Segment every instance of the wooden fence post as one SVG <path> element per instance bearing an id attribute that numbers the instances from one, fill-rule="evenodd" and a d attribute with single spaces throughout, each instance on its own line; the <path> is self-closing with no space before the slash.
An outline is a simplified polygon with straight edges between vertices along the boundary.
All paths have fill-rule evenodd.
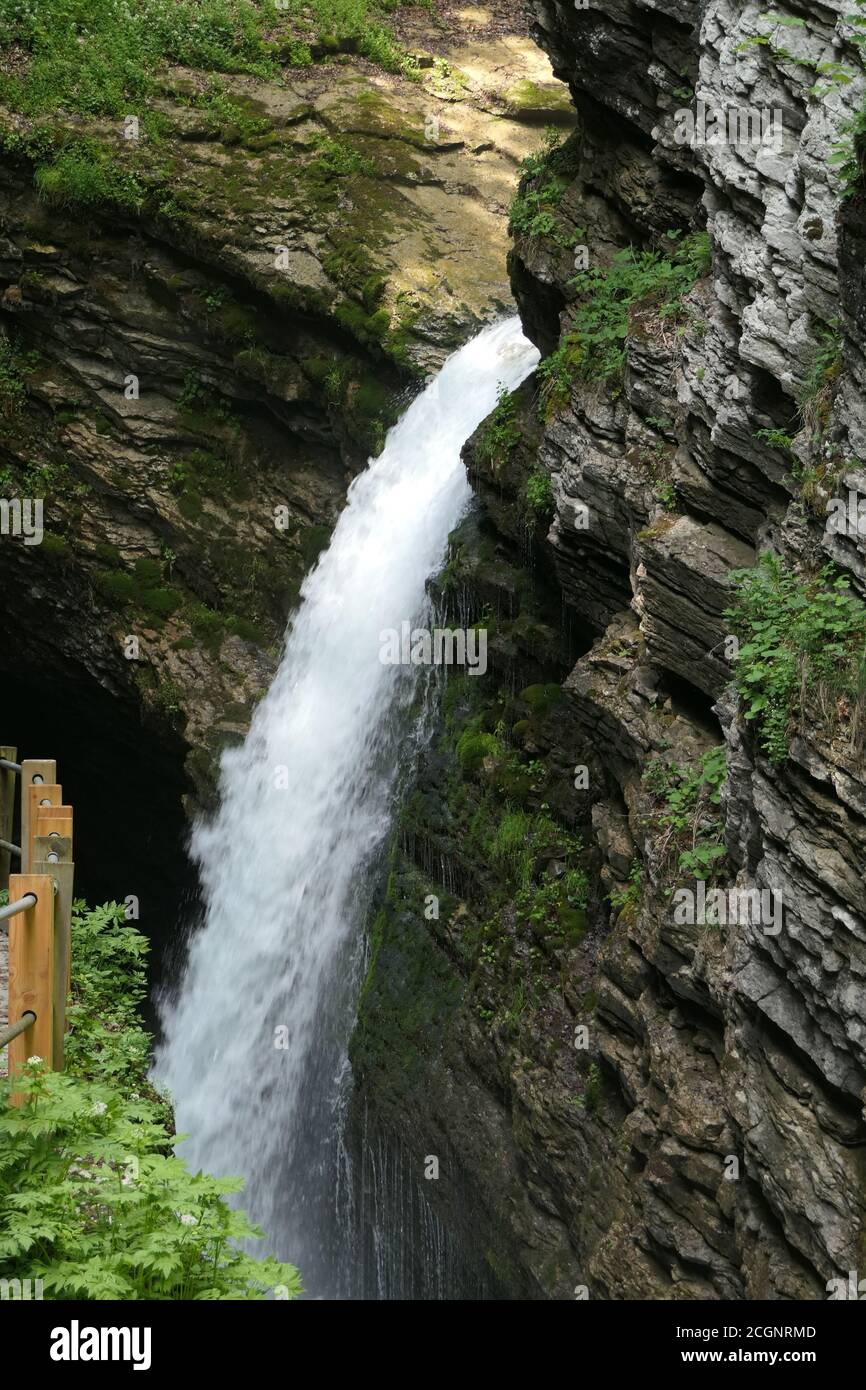
<path id="1" fill-rule="evenodd" d="M 62 787 L 58 784 L 39 784 L 33 783 L 26 790 L 27 819 L 26 836 L 22 833 L 22 871 L 31 872 L 33 859 L 33 842 L 39 832 L 36 816 L 49 809 L 59 808 L 62 802 Z M 24 816 L 24 806 L 22 802 L 22 829 Z M 26 871 L 23 867 L 26 861 Z"/>
<path id="2" fill-rule="evenodd" d="M 70 987 L 71 965 L 71 922 L 73 898 L 74 868 L 70 816 L 69 833 L 53 830 L 35 837 L 33 874 L 51 876 L 55 886 L 54 911 L 54 1007 L 52 1068 L 57 1071 L 63 1071 L 67 1000 Z M 40 826 L 45 813 L 43 809 L 38 816 Z"/>
<path id="3" fill-rule="evenodd" d="M 30 811 L 31 803 L 30 788 L 36 785 L 47 787 L 56 784 L 56 761 L 48 759 L 28 759 L 22 761 L 20 778 L 21 784 L 21 872 L 26 873 L 30 871 L 33 831 L 30 824 Z M 49 804 L 59 804 L 61 798 L 58 790 L 58 796 Z"/>
<path id="4" fill-rule="evenodd" d="M 0 769 L 0 839 L 12 842 L 16 789 L 16 774 L 10 770 Z M 8 887 L 11 864 L 10 851 L 0 848 L 0 891 Z M 13 747 L 0 745 L 0 758 L 13 762 L 17 762 L 17 750 Z"/>
<path id="5" fill-rule="evenodd" d="M 29 1009 L 37 1016 L 32 1025 L 9 1043 L 9 1077 L 22 1068 L 29 1056 L 39 1055 L 50 1068 L 54 1052 L 54 1005 L 53 996 L 55 976 L 54 953 L 54 881 L 47 875 L 18 874 L 10 876 L 10 898 L 14 901 L 29 893 L 36 894 L 37 904 L 9 920 L 9 1022 L 14 1023 Z M 16 1093 L 12 1103 L 22 1104 L 25 1096 Z"/>

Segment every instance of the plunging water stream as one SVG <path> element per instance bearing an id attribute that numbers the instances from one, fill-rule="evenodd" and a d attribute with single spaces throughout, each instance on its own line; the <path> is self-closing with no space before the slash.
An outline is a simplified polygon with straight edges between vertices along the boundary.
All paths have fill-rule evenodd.
<path id="1" fill-rule="evenodd" d="M 176 999 L 163 1005 L 164 1035 L 155 1070 L 175 1097 L 178 1130 L 192 1135 L 181 1150 L 194 1168 L 243 1175 L 247 1184 L 242 1203 L 268 1233 L 270 1249 L 299 1266 L 310 1293 L 329 1296 L 340 1288 L 341 1245 L 335 1198 L 340 1118 L 348 1071 L 347 1048 L 356 1003 L 360 937 L 368 900 L 368 871 L 388 831 L 401 756 L 406 759 L 406 713 L 414 698 L 417 669 L 381 663 L 381 631 L 425 622 L 425 584 L 443 563 L 447 539 L 471 496 L 459 453 L 464 442 L 495 404 L 499 383 L 512 390 L 532 370 L 538 356 L 513 319 L 485 330 L 452 357 L 389 433 L 383 452 L 352 485 L 329 547 L 305 582 L 278 672 L 242 746 L 223 755 L 218 815 L 194 829 L 192 851 L 201 873 L 207 917 L 191 943 L 186 971 Z"/>

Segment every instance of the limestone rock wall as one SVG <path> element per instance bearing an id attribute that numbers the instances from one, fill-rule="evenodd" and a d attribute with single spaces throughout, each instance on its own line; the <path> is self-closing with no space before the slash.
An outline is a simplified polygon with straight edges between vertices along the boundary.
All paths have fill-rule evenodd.
<path id="1" fill-rule="evenodd" d="M 526 330 L 546 355 L 566 339 L 582 289 L 573 247 L 585 242 L 593 265 L 607 265 L 620 247 L 660 248 L 667 231 L 707 230 L 712 261 L 690 291 L 675 329 L 649 312 L 631 317 L 623 378 L 614 384 L 579 379 L 545 412 L 542 376 L 522 391 L 519 442 L 498 458 L 481 430 L 466 453 L 482 509 L 476 534 L 457 545 L 464 604 L 495 613 L 499 696 L 486 726 L 512 717 L 518 754 L 545 768 L 538 804 L 584 830 L 590 926 L 578 943 L 547 944 L 547 993 L 515 1005 L 515 973 L 525 951 L 519 898 L 495 909 L 499 946 L 473 955 L 465 923 L 500 901 L 455 827 L 463 797 L 442 773 L 441 748 L 425 775 L 401 861 L 439 884 L 447 862 L 456 905 L 446 927 L 428 927 L 463 990 L 447 1011 L 443 1060 L 426 1050 L 424 1099 L 395 1099 L 386 1065 L 367 1044 L 373 1021 L 363 1010 L 356 1061 L 362 1085 L 396 1125 L 406 1113 L 431 1144 L 446 1136 L 461 1172 L 480 1192 L 475 1242 L 518 1296 L 680 1299 L 826 1298 L 829 1281 L 864 1266 L 866 1056 L 866 763 L 862 730 L 844 713 L 831 734 L 815 711 L 792 731 L 787 759 L 770 763 L 734 692 L 728 648 L 731 572 L 750 568 L 767 549 L 798 574 L 814 574 L 830 560 L 863 598 L 865 538 L 826 529 L 827 500 L 863 492 L 863 192 L 843 201 L 831 154 L 865 94 L 847 3 L 779 6 L 767 21 L 764 5 L 723 0 L 597 0 L 586 10 L 561 0 L 531 0 L 535 36 L 570 89 L 580 119 L 554 234 L 518 233 L 510 255 L 511 278 Z M 693 767 L 716 746 L 725 748 L 719 830 L 726 853 L 720 887 L 772 891 L 785 906 L 779 931 L 738 919 L 716 928 L 677 922 L 671 896 L 683 880 L 647 769 L 659 759 Z M 699 100 L 709 112 L 754 108 L 778 113 L 778 139 L 760 142 L 681 140 L 683 112 L 697 115 Z M 562 699 L 544 719 L 532 705 L 527 662 L 533 650 Z M 391 952 L 411 958 L 411 890 L 392 909 Z M 547 513 L 526 519 L 525 479 L 550 479 Z M 591 1064 L 569 1051 L 578 1025 L 589 1027 Z M 549 850 L 547 875 L 562 872 L 562 846 Z M 576 764 L 588 765 L 588 788 L 570 782 Z M 570 656 L 542 625 L 573 637 Z M 449 1195 L 441 1182 L 429 1200 L 448 1211 Z M 495 751 L 477 777 L 499 778 Z"/>

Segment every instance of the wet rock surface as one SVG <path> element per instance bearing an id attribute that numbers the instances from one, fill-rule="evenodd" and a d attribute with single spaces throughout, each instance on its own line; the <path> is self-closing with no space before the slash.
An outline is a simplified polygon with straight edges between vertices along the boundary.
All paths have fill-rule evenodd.
<path id="1" fill-rule="evenodd" d="M 574 111 L 517 8 L 503 3 L 400 13 L 400 38 L 420 62 L 414 81 L 347 52 L 307 68 L 284 68 L 279 81 L 241 75 L 221 77 L 214 100 L 208 75 L 177 67 L 163 73 L 136 140 L 126 138 L 126 124 L 59 115 L 73 138 L 86 137 L 137 179 L 145 195 L 141 211 L 59 207 L 36 196 L 30 165 L 9 139 L 1 167 L 0 316 L 26 359 L 27 408 L 1 421 L 3 495 L 43 498 L 46 543 L 29 547 L 3 540 L 0 573 L 16 660 L 58 682 L 88 680 L 123 700 L 155 735 L 168 724 L 183 738 L 196 802 L 210 802 L 220 749 L 241 737 L 276 667 L 283 631 L 305 575 L 326 543 L 348 488 L 418 385 L 455 346 L 512 305 L 506 266 L 506 216 L 520 160 L 539 144 L 545 121 L 573 124 Z M 31 122 L 7 111 L 2 118 L 24 148 Z M 58 639 L 44 652 L 40 617 L 50 605 Z"/>
<path id="2" fill-rule="evenodd" d="M 442 743 L 405 818 L 384 938 L 393 964 L 423 950 L 446 964 L 452 995 L 437 1004 L 436 1044 L 425 1047 L 399 988 L 382 1008 L 398 1035 L 416 1040 L 419 1082 L 398 1094 L 387 1059 L 371 1043 L 376 1017 L 362 1005 L 355 1059 L 365 1097 L 399 1127 L 407 1115 L 429 1152 L 447 1144 L 455 1173 L 479 1195 L 472 1241 L 517 1297 L 632 1299 L 824 1299 L 829 1281 L 862 1264 L 866 971 L 866 758 L 858 718 L 803 691 L 804 716 L 787 729 L 786 757 L 772 759 L 731 684 L 732 577 L 768 550 L 796 574 L 814 577 L 829 560 L 863 598 L 864 536 L 827 530 L 827 499 L 858 493 L 864 404 L 862 297 L 863 192 L 843 203 L 828 154 L 864 93 L 843 4 L 786 9 L 770 37 L 760 4 L 601 3 L 584 12 L 554 0 L 532 0 L 533 33 L 571 92 L 580 119 L 552 229 L 516 232 L 508 264 L 526 330 L 546 355 L 566 345 L 583 295 L 573 247 L 585 243 L 595 265 L 609 266 L 620 247 L 661 248 L 666 233 L 707 229 L 711 255 L 671 323 L 650 306 L 630 318 L 623 371 L 607 383 L 572 375 L 555 398 L 543 371 L 524 387 L 512 417 L 492 417 L 469 444 L 466 457 L 482 509 L 473 534 L 457 537 L 454 567 L 464 612 L 491 616 L 497 687 L 483 716 L 447 714 Z M 498 812 L 483 798 L 485 778 L 529 818 L 552 815 L 560 828 L 532 891 L 538 904 L 567 861 L 563 827 L 578 828 L 588 883 L 586 928 L 577 944 L 535 935 L 519 888 L 497 884 L 463 820 L 467 798 L 495 841 Z M 781 112 L 781 137 L 772 143 L 679 141 L 678 125 L 701 99 L 709 110 L 751 107 Z M 683 841 L 671 800 L 671 766 L 707 778 Z M 703 923 L 674 910 L 679 889 L 719 891 L 723 920 Z M 419 875 L 425 892 L 448 891 L 447 925 L 418 922 Z M 491 730 L 491 753 L 475 772 L 462 767 L 472 729 Z M 776 916 L 758 921 L 736 906 L 744 893 L 764 894 Z M 854 68 L 850 84 L 815 81 L 832 61 Z M 561 693 L 542 717 L 529 681 Z M 714 867 L 699 880 L 689 854 L 708 846 Z M 529 789 L 501 770 L 510 759 L 532 769 Z M 447 1184 L 430 1184 L 430 1203 L 448 1214 Z"/>

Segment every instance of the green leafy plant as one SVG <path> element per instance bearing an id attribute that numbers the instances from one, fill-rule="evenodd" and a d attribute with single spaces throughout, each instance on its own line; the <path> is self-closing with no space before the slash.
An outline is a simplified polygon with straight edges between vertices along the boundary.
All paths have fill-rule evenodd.
<path id="1" fill-rule="evenodd" d="M 457 755 L 460 766 L 464 774 L 471 775 L 480 768 L 485 758 L 498 755 L 502 750 L 501 742 L 492 734 L 478 731 L 470 728 L 464 731 L 457 743 Z"/>
<path id="2" fill-rule="evenodd" d="M 676 325 L 681 320 L 683 299 L 710 264 L 709 235 L 700 231 L 680 240 L 680 232 L 668 232 L 669 254 L 629 247 L 619 251 L 608 266 L 587 269 L 573 282 L 581 292 L 570 324 L 555 352 L 539 364 L 541 413 L 547 419 L 568 403 L 574 379 L 612 381 L 621 377 L 626 363 L 626 346 L 633 315 L 638 309 L 654 319 L 662 329 Z"/>
<path id="3" fill-rule="evenodd" d="M 497 405 L 480 427 L 475 445 L 475 453 L 481 460 L 494 465 L 501 464 L 508 457 L 521 439 L 521 431 L 518 419 L 519 397 L 500 384 L 497 393 Z"/>
<path id="4" fill-rule="evenodd" d="M 35 174 L 36 188 L 43 201 L 58 208 L 83 207 L 88 208 L 111 207 L 136 212 L 143 206 L 145 195 L 143 186 L 135 174 L 122 168 L 92 141 L 80 141 L 62 147 L 51 160 L 39 165 Z"/>
<path id="5" fill-rule="evenodd" d="M 843 365 L 843 348 L 838 323 L 834 321 L 831 325 L 817 330 L 815 351 L 806 377 L 799 391 L 797 401 L 802 425 L 811 431 L 813 451 L 819 447 L 828 421 L 833 400 L 836 394 Z"/>
<path id="6" fill-rule="evenodd" d="M 760 441 L 766 443 L 771 447 L 786 452 L 790 451 L 793 441 L 793 437 L 781 430 L 777 429 L 765 428 L 755 432 L 755 438 Z"/>
<path id="7" fill-rule="evenodd" d="M 746 720 L 759 722 L 761 745 L 773 763 L 786 760 L 791 734 L 804 726 L 805 719 L 831 737 L 847 723 L 851 748 L 857 746 L 866 710 L 866 605 L 850 591 L 850 582 L 827 565 L 817 574 L 802 578 L 770 553 L 762 554 L 755 569 L 736 571 L 731 577 L 736 587 L 736 602 L 727 615 L 741 643 L 734 673 Z"/>
<path id="8" fill-rule="evenodd" d="M 316 151 L 315 167 L 326 175 L 334 177 L 345 177 L 358 173 L 371 174 L 375 172 L 375 165 L 350 146 L 324 134 L 317 134 L 311 138 L 311 147 Z"/>
<path id="9" fill-rule="evenodd" d="M 655 850 L 664 872 L 674 860 L 678 871 L 699 879 L 710 880 L 719 870 L 726 853 L 723 841 L 723 823 L 718 813 L 722 788 L 726 775 L 725 745 L 720 745 L 706 751 L 694 764 L 685 766 L 657 758 L 649 763 L 643 777 L 644 787 L 657 801 L 651 820 L 661 833 Z"/>
<path id="10" fill-rule="evenodd" d="M 662 479 L 656 483 L 655 490 L 655 495 L 664 508 L 669 511 L 676 511 L 679 505 L 679 498 L 675 484 L 671 481 Z"/>
<path id="11" fill-rule="evenodd" d="M 104 595 L 115 603 L 123 605 L 133 604 L 159 623 L 176 610 L 183 601 L 183 594 L 176 588 L 162 582 L 162 564 L 148 557 L 141 557 L 135 563 L 132 573 L 114 568 L 97 571 L 95 578 L 97 585 Z"/>
<path id="12" fill-rule="evenodd" d="M 0 418 L 7 420 L 16 418 L 22 411 L 26 398 L 26 375 L 35 365 L 37 359 L 35 353 L 24 350 L 17 341 L 3 334 L 0 338 Z"/>
<path id="13" fill-rule="evenodd" d="M 146 1078 L 150 1041 L 137 1018 L 137 1005 L 144 991 L 147 939 L 124 919 L 123 909 L 114 903 L 90 912 L 78 902 L 72 928 L 72 997 L 65 1073 L 48 1072 L 40 1059 L 32 1059 L 14 1081 L 0 1080 L 0 1278 L 40 1279 L 47 1298 L 128 1299 L 261 1299 L 278 1289 L 280 1297 L 293 1298 L 302 1291 L 295 1267 L 270 1259 L 257 1261 L 236 1244 L 262 1235 L 243 1213 L 228 1204 L 225 1197 L 240 1190 L 241 1180 L 192 1173 L 172 1151 L 170 1108 Z M 8 1104 L 13 1089 L 25 1097 L 19 1107 Z"/>
<path id="14" fill-rule="evenodd" d="M 612 891 L 609 896 L 611 907 L 616 914 L 624 917 L 630 923 L 635 920 L 640 906 L 643 883 L 643 871 L 640 861 L 635 858 L 630 867 L 628 881 L 622 889 Z"/>
<path id="15" fill-rule="evenodd" d="M 416 61 L 396 36 L 387 22 L 388 16 L 412 0 L 288 0 L 287 21 L 309 47 L 322 50 L 323 57 L 341 50 L 355 50 L 385 69 L 415 79 L 419 75 Z"/>
<path id="16" fill-rule="evenodd" d="M 523 489 L 525 512 L 528 518 L 540 521 L 552 517 L 554 509 L 554 494 L 550 474 L 542 468 L 537 467 L 528 475 Z"/>
<path id="17" fill-rule="evenodd" d="M 569 184 L 564 176 L 572 170 L 572 157 L 567 143 L 563 145 L 561 133 L 554 128 L 547 128 L 541 148 L 523 160 L 520 166 L 520 182 L 509 209 L 509 227 L 512 232 L 531 241 L 543 237 L 553 238 L 560 246 L 571 246 L 573 239 L 560 232 L 556 213 Z"/>
<path id="18" fill-rule="evenodd" d="M 87 115 L 124 115 L 131 100 L 143 101 L 153 89 L 153 74 L 168 62 L 211 71 L 256 73 L 261 76 L 275 75 L 277 68 L 264 42 L 264 13 L 248 0 L 140 0 L 132 7 L 120 0 L 41 0 L 38 5 L 21 4 L 18 0 L 0 0 L 0 46 L 15 46 L 30 56 L 25 69 L 15 65 L 0 78 L 0 98 L 7 105 L 31 115 L 61 109 Z"/>

